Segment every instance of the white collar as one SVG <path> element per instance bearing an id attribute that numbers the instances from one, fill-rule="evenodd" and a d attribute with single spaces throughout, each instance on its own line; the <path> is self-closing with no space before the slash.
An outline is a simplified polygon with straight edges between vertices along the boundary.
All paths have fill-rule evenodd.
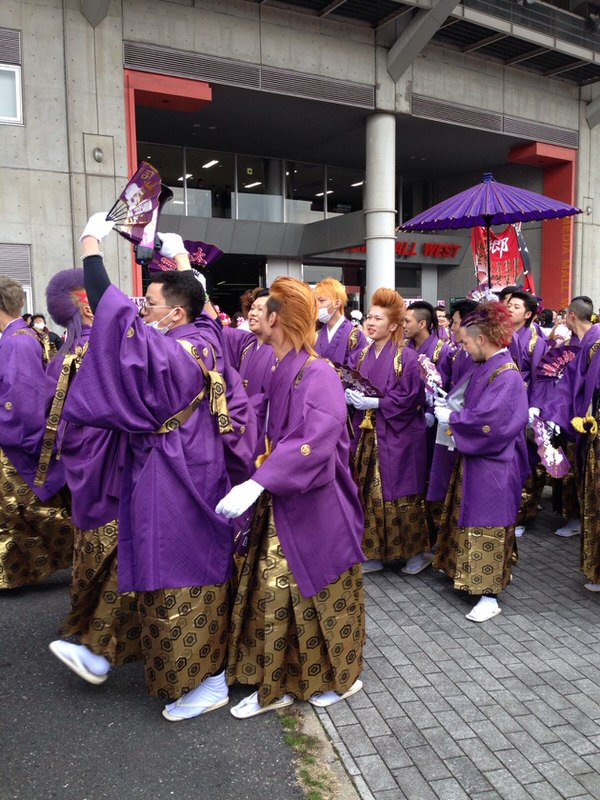
<path id="1" fill-rule="evenodd" d="M 330 330 L 327 326 L 327 331 L 328 341 L 330 342 L 337 331 L 345 320 L 345 317 L 342 313 L 339 319 Z"/>

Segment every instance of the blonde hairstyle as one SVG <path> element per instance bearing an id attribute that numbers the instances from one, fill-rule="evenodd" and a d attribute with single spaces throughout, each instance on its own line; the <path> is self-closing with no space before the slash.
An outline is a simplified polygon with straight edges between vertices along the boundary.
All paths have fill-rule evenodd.
<path id="1" fill-rule="evenodd" d="M 348 300 L 346 291 L 343 285 L 338 280 L 331 278 L 325 278 L 317 284 L 314 290 L 315 296 L 322 294 L 329 298 L 333 301 L 338 300 L 340 301 L 340 311 L 343 312 Z"/>
<path id="2" fill-rule="evenodd" d="M 276 279 L 270 287 L 266 306 L 267 314 L 276 312 L 284 332 L 296 351 L 306 349 L 309 353 L 314 354 L 315 326 L 317 319 L 317 305 L 314 293 L 307 284 L 293 278 L 283 276 Z"/>
<path id="3" fill-rule="evenodd" d="M 403 337 L 403 325 L 406 309 L 406 304 L 403 298 L 393 289 L 383 287 L 376 290 L 371 299 L 371 306 L 378 306 L 385 309 L 390 323 L 396 323 L 397 327 L 392 334 L 392 340 L 397 343 L 401 341 Z"/>
<path id="4" fill-rule="evenodd" d="M 25 303 L 25 293 L 23 287 L 16 279 L 6 276 L 0 276 L 0 310 L 12 317 L 16 318 L 20 316 L 22 308 Z"/>

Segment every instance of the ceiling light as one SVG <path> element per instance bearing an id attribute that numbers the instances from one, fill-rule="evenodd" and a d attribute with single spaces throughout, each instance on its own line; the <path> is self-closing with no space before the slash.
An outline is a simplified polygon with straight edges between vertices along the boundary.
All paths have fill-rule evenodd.
<path id="1" fill-rule="evenodd" d="M 249 189 L 249 188 L 253 188 L 261 185 L 263 183 L 259 181 L 257 181 L 252 183 L 244 185 L 243 189 L 244 188 Z"/>
<path id="2" fill-rule="evenodd" d="M 316 197 L 323 197 L 324 193 L 322 192 L 320 192 L 315 194 Z M 333 190 L 327 190 L 326 194 L 328 195 L 333 193 Z"/>
<path id="3" fill-rule="evenodd" d="M 193 175 L 189 173 L 185 175 L 186 180 L 192 178 L 193 176 Z M 178 181 L 183 181 L 183 177 L 181 175 L 178 179 Z"/>
<path id="4" fill-rule="evenodd" d="M 220 162 L 217 160 L 213 159 L 202 165 L 202 169 L 207 169 L 212 167 L 218 164 Z"/>
<path id="5" fill-rule="evenodd" d="M 352 188 L 359 187 L 363 185 L 364 184 L 364 180 L 362 180 L 351 184 L 351 186 Z"/>

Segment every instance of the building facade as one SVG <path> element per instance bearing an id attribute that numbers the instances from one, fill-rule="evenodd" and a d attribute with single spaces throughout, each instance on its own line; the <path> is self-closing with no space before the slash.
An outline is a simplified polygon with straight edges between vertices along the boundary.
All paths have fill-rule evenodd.
<path id="1" fill-rule="evenodd" d="M 396 235 L 398 223 L 477 181 L 490 169 L 496 179 L 573 202 L 584 211 L 574 219 L 524 225 L 537 287 L 549 307 L 562 307 L 574 292 L 600 298 L 600 275 L 595 262 L 600 239 L 600 209 L 594 203 L 600 171 L 600 38 L 591 4 L 562 2 L 396 0 L 297 0 L 5 0 L 0 6 L 0 272 L 18 276 L 29 288 L 32 309 L 44 310 L 44 286 L 55 271 L 78 264 L 77 235 L 91 212 L 110 208 L 140 159 L 154 163 L 175 193 L 161 220 L 161 230 L 179 230 L 185 238 L 215 243 L 226 253 L 212 273 L 213 293 L 230 312 L 243 289 L 288 273 L 312 282 L 327 274 L 341 277 L 350 288 L 354 305 L 362 305 L 377 285 L 394 285 L 408 297 L 422 296 L 431 301 L 464 295 L 474 282 L 469 230 L 414 236 Z M 125 291 L 140 293 L 141 281 L 128 244 L 115 235 L 107 241 L 104 254 L 113 278 Z"/>

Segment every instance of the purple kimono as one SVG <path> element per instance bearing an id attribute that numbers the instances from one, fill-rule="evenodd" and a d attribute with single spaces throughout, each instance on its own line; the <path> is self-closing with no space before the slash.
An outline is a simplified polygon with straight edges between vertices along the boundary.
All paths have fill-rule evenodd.
<path id="1" fill-rule="evenodd" d="M 60 460 L 64 468 L 66 481 L 71 493 L 71 510 L 73 523 L 82 530 L 90 530 L 102 526 L 118 517 L 119 495 L 127 444 L 126 433 L 70 423 L 61 420 L 57 437 L 57 448 L 60 452 Z M 48 364 L 47 372 L 56 384 L 64 361 L 61 353 Z M 92 327 L 86 324 L 82 329 L 82 334 L 76 346 L 83 347 L 89 339 Z"/>
<path id="2" fill-rule="evenodd" d="M 341 364 L 354 369 L 362 350 L 367 344 L 366 337 L 360 328 L 355 328 L 351 322 L 344 318 L 330 341 L 329 341 L 327 325 L 323 325 L 318 334 L 315 349 L 318 355 L 329 360 L 335 364 Z"/>
<path id="3" fill-rule="evenodd" d="M 56 385 L 48 378 L 42 362 L 42 347 L 35 333 L 29 329 L 23 319 L 19 318 L 8 324 L 0 339 L 0 445 L 21 477 L 41 501 L 45 501 L 57 492 L 65 483 L 63 466 L 53 458 L 50 463 L 45 484 L 41 487 L 34 484 L 50 404 Z"/>
<path id="4" fill-rule="evenodd" d="M 219 326 L 203 315 L 192 323 L 177 327 L 164 335 L 146 325 L 129 299 L 113 285 L 108 287 L 98 302 L 88 350 L 67 398 L 63 418 L 80 425 L 89 425 L 126 433 L 128 444 L 119 495 L 119 591 L 143 591 L 221 583 L 231 575 L 233 536 L 229 523 L 213 509 L 232 486 L 225 466 L 224 437 L 218 434 L 215 417 L 211 415 L 207 397 L 182 425 L 166 433 L 156 433 L 163 423 L 188 406 L 206 384 L 200 366 L 176 339 L 184 339 L 197 347 L 209 370 L 213 367 L 209 344 L 220 344 L 216 361 L 223 360 Z M 253 438 L 245 457 L 248 461 L 255 444 Z M 241 449 L 245 438 L 237 431 Z"/>
<path id="5" fill-rule="evenodd" d="M 459 452 L 463 459 L 463 483 L 459 527 L 507 527 L 515 524 L 521 498 L 522 479 L 516 447 L 516 439 L 523 439 L 528 417 L 527 394 L 521 377 L 508 350 L 503 349 L 473 370 L 465 395 L 465 406 L 460 412 L 451 412 L 449 424 Z"/>
<path id="6" fill-rule="evenodd" d="M 393 363 L 399 345 L 389 340 L 376 358 L 374 344 L 370 345 L 360 367 L 360 373 L 379 389 L 381 400 L 375 414 L 380 473 L 384 501 L 392 501 L 407 496 L 424 494 L 426 478 L 426 427 L 424 413 L 425 395 L 424 384 L 420 377 L 417 356 L 414 350 L 405 345 L 401 352 L 402 372 L 398 378 Z M 355 433 L 355 447 L 360 437 L 360 424 L 365 413 L 356 411 L 353 417 L 353 425 Z"/>
<path id="7" fill-rule="evenodd" d="M 540 333 L 537 327 L 532 326 L 524 326 L 514 333 L 514 338 L 519 342 L 519 361 L 516 361 L 528 390 L 528 394 L 530 394 L 535 378 L 535 373 L 538 363 L 545 353 L 547 348 L 547 341 Z"/>
<path id="8" fill-rule="evenodd" d="M 278 536 L 291 571 L 303 597 L 307 598 L 317 593 L 334 581 L 344 572 L 365 559 L 361 548 L 364 520 L 357 489 L 349 468 L 349 438 L 346 425 L 347 413 L 343 390 L 337 374 L 328 363 L 318 358 L 307 364 L 308 354 L 304 349 L 298 352 L 292 349 L 281 361 L 273 374 L 269 390 L 269 413 L 267 433 L 274 448 L 252 477 L 272 494 L 274 518 Z"/>

